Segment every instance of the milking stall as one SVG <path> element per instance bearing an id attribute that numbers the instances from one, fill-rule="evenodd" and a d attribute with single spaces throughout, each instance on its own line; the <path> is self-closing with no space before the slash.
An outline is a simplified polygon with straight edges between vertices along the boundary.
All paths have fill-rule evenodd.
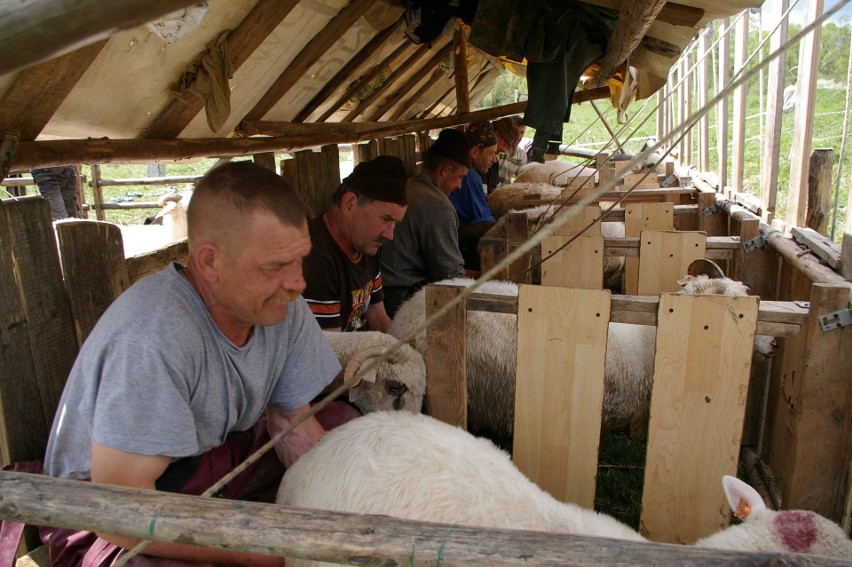
<path id="1" fill-rule="evenodd" d="M 121 535 L 142 542 L 170 542 L 348 565 L 833 565 L 852 564 L 852 553 L 829 557 L 804 547 L 691 546 L 738 521 L 741 506 L 726 500 L 721 478 L 738 477 L 754 488 L 769 511 L 810 511 L 833 523 L 848 547 L 852 520 L 852 198 L 843 169 L 852 89 L 852 61 L 846 75 L 839 154 L 818 147 L 824 132 L 815 115 L 822 32 L 849 0 L 598 0 L 458 0 L 126 0 L 111 2 L 0 0 L 0 177 L 4 189 L 0 209 L 0 465 L 0 567 L 52 565 L 36 527 L 50 526 Z M 176 262 L 185 263 L 189 252 L 185 231 L 141 250 L 130 248 L 131 231 L 108 219 L 118 210 L 159 209 L 158 202 L 115 203 L 104 195 L 116 186 L 175 186 L 188 191 L 200 175 L 119 179 L 103 173 L 112 164 L 174 164 L 249 159 L 281 175 L 296 188 L 311 216 L 325 211 L 350 167 L 382 155 L 398 156 L 411 177 L 441 129 L 520 114 L 531 139 L 528 172 L 548 165 L 546 175 L 497 188 L 486 196 L 497 223 L 478 241 L 482 269 L 469 280 L 427 284 L 418 297 L 419 323 L 390 333 L 422 354 L 427 379 L 422 414 L 492 440 L 511 457 L 509 465 L 559 503 L 612 515 L 595 497 L 605 469 L 629 469 L 636 479 L 637 518 L 628 522 L 641 541 L 512 525 L 469 525 L 451 515 L 439 523 L 386 512 L 323 510 L 121 487 L 33 474 L 19 464 L 42 460 L 60 397 L 77 353 L 107 307 L 132 284 Z M 75 163 L 80 219 L 55 222 L 29 171 Z M 601 454 L 610 435 L 639 442 L 639 464 L 604 464 Z M 590 146 L 562 137 L 562 129 L 586 116 L 610 133 L 606 143 Z M 746 292 L 680 292 L 684 283 L 707 276 L 745 283 Z M 493 104 L 495 83 L 518 76 L 526 88 L 512 102 Z M 422 469 L 466 455 L 423 455 Z M 640 331 L 654 345 L 642 353 L 634 344 Z M 746 103 L 759 90 L 759 109 Z M 437 490 L 426 501 L 450 498 Z"/>

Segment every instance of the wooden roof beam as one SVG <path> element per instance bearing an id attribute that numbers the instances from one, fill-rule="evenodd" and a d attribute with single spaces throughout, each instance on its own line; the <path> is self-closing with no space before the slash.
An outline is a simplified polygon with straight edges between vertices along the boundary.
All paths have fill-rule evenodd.
<path id="1" fill-rule="evenodd" d="M 414 73 L 379 105 L 377 109 L 370 113 L 368 120 L 374 121 L 378 120 L 382 117 L 434 69 L 452 52 L 453 45 L 448 42 L 442 49 L 435 53 L 429 61 Z M 466 112 L 469 112 L 469 106 Z"/>
<path id="2" fill-rule="evenodd" d="M 378 33 L 353 56 L 325 85 L 297 115 L 293 118 L 292 122 L 302 122 L 308 119 L 313 112 L 329 99 L 332 94 L 346 82 L 357 69 L 377 52 L 404 23 L 404 14 L 397 21 Z"/>
<path id="3" fill-rule="evenodd" d="M 441 69 L 435 69 L 430 78 L 425 81 L 417 91 L 416 91 L 403 102 L 391 116 L 391 120 L 401 120 L 416 101 L 426 94 L 426 92 L 442 79 L 445 75 Z"/>
<path id="4" fill-rule="evenodd" d="M 310 40 L 244 118 L 246 120 L 261 120 L 299 80 L 340 38 L 367 10 L 375 0 L 352 0 L 337 15 L 332 18 L 314 38 Z"/>
<path id="5" fill-rule="evenodd" d="M 469 26 L 462 24 L 457 29 L 454 35 L 454 50 L 455 80 L 457 107 L 463 112 L 470 112 L 470 93 L 467 63 L 468 43 Z"/>
<path id="6" fill-rule="evenodd" d="M 231 61 L 232 68 L 235 72 L 296 6 L 300 0 L 260 0 L 237 27 L 227 37 L 227 51 Z M 204 100 L 195 95 L 187 104 L 172 98 L 164 110 L 152 121 L 143 137 L 151 139 L 176 138 L 204 107 Z"/>
<path id="7" fill-rule="evenodd" d="M 62 56 L 28 68 L 18 73 L 14 80 L 0 100 L 0 131 L 16 131 L 21 141 L 34 141 L 109 40 L 101 40 Z"/>
<path id="8" fill-rule="evenodd" d="M 341 122 L 351 122 L 361 114 L 402 76 L 416 66 L 419 61 L 429 53 L 434 52 L 428 45 L 421 45 L 418 49 L 395 70 L 391 74 L 382 84 L 377 86 L 355 109 L 347 114 Z M 445 48 L 452 42 L 451 38 L 443 43 L 441 49 Z"/>
<path id="9" fill-rule="evenodd" d="M 377 77 L 383 69 L 393 64 L 393 62 L 405 52 L 415 50 L 414 44 L 405 39 L 386 58 L 352 83 L 345 93 L 341 96 L 319 117 L 318 122 L 324 122 L 368 83 Z"/>
<path id="10" fill-rule="evenodd" d="M 135 27 L 197 2 L 197 0 L 125 0 L 121 2 L 40 0 L 0 0 L 0 52 L 3 56 L 0 60 L 0 76 L 71 52 L 81 47 L 100 41 L 121 30 Z"/>
<path id="11" fill-rule="evenodd" d="M 609 39 L 606 52 L 600 64 L 600 68 L 595 81 L 595 85 L 602 85 L 613 75 L 617 67 L 624 63 L 638 45 L 665 5 L 666 0 L 635 0 L 631 2 L 625 2 L 621 7 L 616 25 Z"/>

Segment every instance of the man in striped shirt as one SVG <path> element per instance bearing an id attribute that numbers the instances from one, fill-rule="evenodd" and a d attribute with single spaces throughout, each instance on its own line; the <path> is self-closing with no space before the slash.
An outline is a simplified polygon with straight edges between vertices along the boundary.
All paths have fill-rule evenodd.
<path id="1" fill-rule="evenodd" d="M 358 164 L 351 175 L 345 178 L 335 193 L 331 208 L 318 217 L 309 221 L 312 249 L 302 263 L 306 286 L 303 296 L 321 327 L 328 330 L 347 331 L 371 330 L 385 332 L 390 324 L 390 319 L 385 310 L 380 257 L 381 246 L 393 239 L 396 226 L 404 217 L 407 207 L 405 183 L 407 175 L 402 161 L 398 157 L 380 156 L 370 161 Z"/>

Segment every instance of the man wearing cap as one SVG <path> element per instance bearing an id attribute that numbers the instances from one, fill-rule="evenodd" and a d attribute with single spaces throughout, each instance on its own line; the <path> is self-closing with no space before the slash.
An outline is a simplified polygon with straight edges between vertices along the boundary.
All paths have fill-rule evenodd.
<path id="1" fill-rule="evenodd" d="M 303 272 L 307 284 L 303 296 L 321 327 L 328 330 L 347 331 L 371 330 L 385 332 L 390 324 L 383 302 L 382 275 L 380 267 L 380 251 L 383 244 L 393 239 L 395 226 L 404 218 L 407 207 L 405 183 L 407 176 L 403 163 L 398 157 L 380 156 L 372 160 L 358 164 L 350 176 L 345 178 L 333 196 L 331 209 L 309 222 L 312 249 L 303 262 Z"/>
<path id="2" fill-rule="evenodd" d="M 498 159 L 497 163 L 498 173 L 498 181 L 496 187 L 513 183 L 518 173 L 519 169 L 527 163 L 527 151 L 533 140 L 523 138 L 526 128 L 520 116 L 512 116 L 501 120 L 512 120 L 516 129 L 516 136 L 513 143 L 509 144 L 507 148 L 502 152 L 498 151 Z M 512 133 L 507 130 L 507 134 Z"/>
<path id="3" fill-rule="evenodd" d="M 497 137 L 497 158 L 496 163 L 491 166 L 484 177 L 487 188 L 487 193 L 491 193 L 495 189 L 501 184 L 501 180 L 500 173 L 502 165 L 507 155 L 512 155 L 520 138 L 518 125 L 512 117 L 504 117 L 497 120 L 492 123 Z"/>
<path id="4" fill-rule="evenodd" d="M 422 172 L 410 178 L 407 183 L 408 211 L 396 230 L 394 240 L 383 245 L 382 268 L 384 287 L 384 304 L 388 314 L 393 317 L 398 307 L 407 299 L 426 284 L 448 278 L 464 276 L 464 261 L 458 246 L 458 218 L 454 208 L 447 196 L 460 188 L 462 179 L 466 176 L 470 165 L 469 148 L 465 134 L 453 129 L 446 129 L 441 132 L 436 140 L 425 153 Z"/>
<path id="5" fill-rule="evenodd" d="M 459 221 L 459 246 L 464 259 L 464 265 L 466 269 L 476 272 L 480 271 L 480 261 L 477 245 L 480 237 L 496 223 L 485 198 L 485 188 L 482 177 L 496 161 L 497 137 L 490 122 L 484 121 L 469 124 L 466 133 L 469 146 L 470 168 L 462 183 L 460 190 L 451 193 L 449 197 L 455 208 Z"/>

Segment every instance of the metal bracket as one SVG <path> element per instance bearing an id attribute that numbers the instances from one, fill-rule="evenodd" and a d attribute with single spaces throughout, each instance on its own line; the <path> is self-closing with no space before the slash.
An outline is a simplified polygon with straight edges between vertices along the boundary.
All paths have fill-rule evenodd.
<path id="1" fill-rule="evenodd" d="M 747 254 L 759 249 L 765 248 L 765 240 L 764 236 L 760 235 L 742 244 L 745 253 Z"/>
<path id="2" fill-rule="evenodd" d="M 819 323 L 822 330 L 824 332 L 844 327 L 852 324 L 852 310 L 848 309 L 844 309 L 839 311 L 818 317 Z"/>
<path id="3" fill-rule="evenodd" d="M 722 209 L 717 203 L 713 203 L 702 211 L 704 217 L 708 218 Z"/>
<path id="4" fill-rule="evenodd" d="M 800 308 L 809 309 L 810 307 L 810 303 L 809 301 L 805 301 L 798 300 L 793 302 Z"/>

